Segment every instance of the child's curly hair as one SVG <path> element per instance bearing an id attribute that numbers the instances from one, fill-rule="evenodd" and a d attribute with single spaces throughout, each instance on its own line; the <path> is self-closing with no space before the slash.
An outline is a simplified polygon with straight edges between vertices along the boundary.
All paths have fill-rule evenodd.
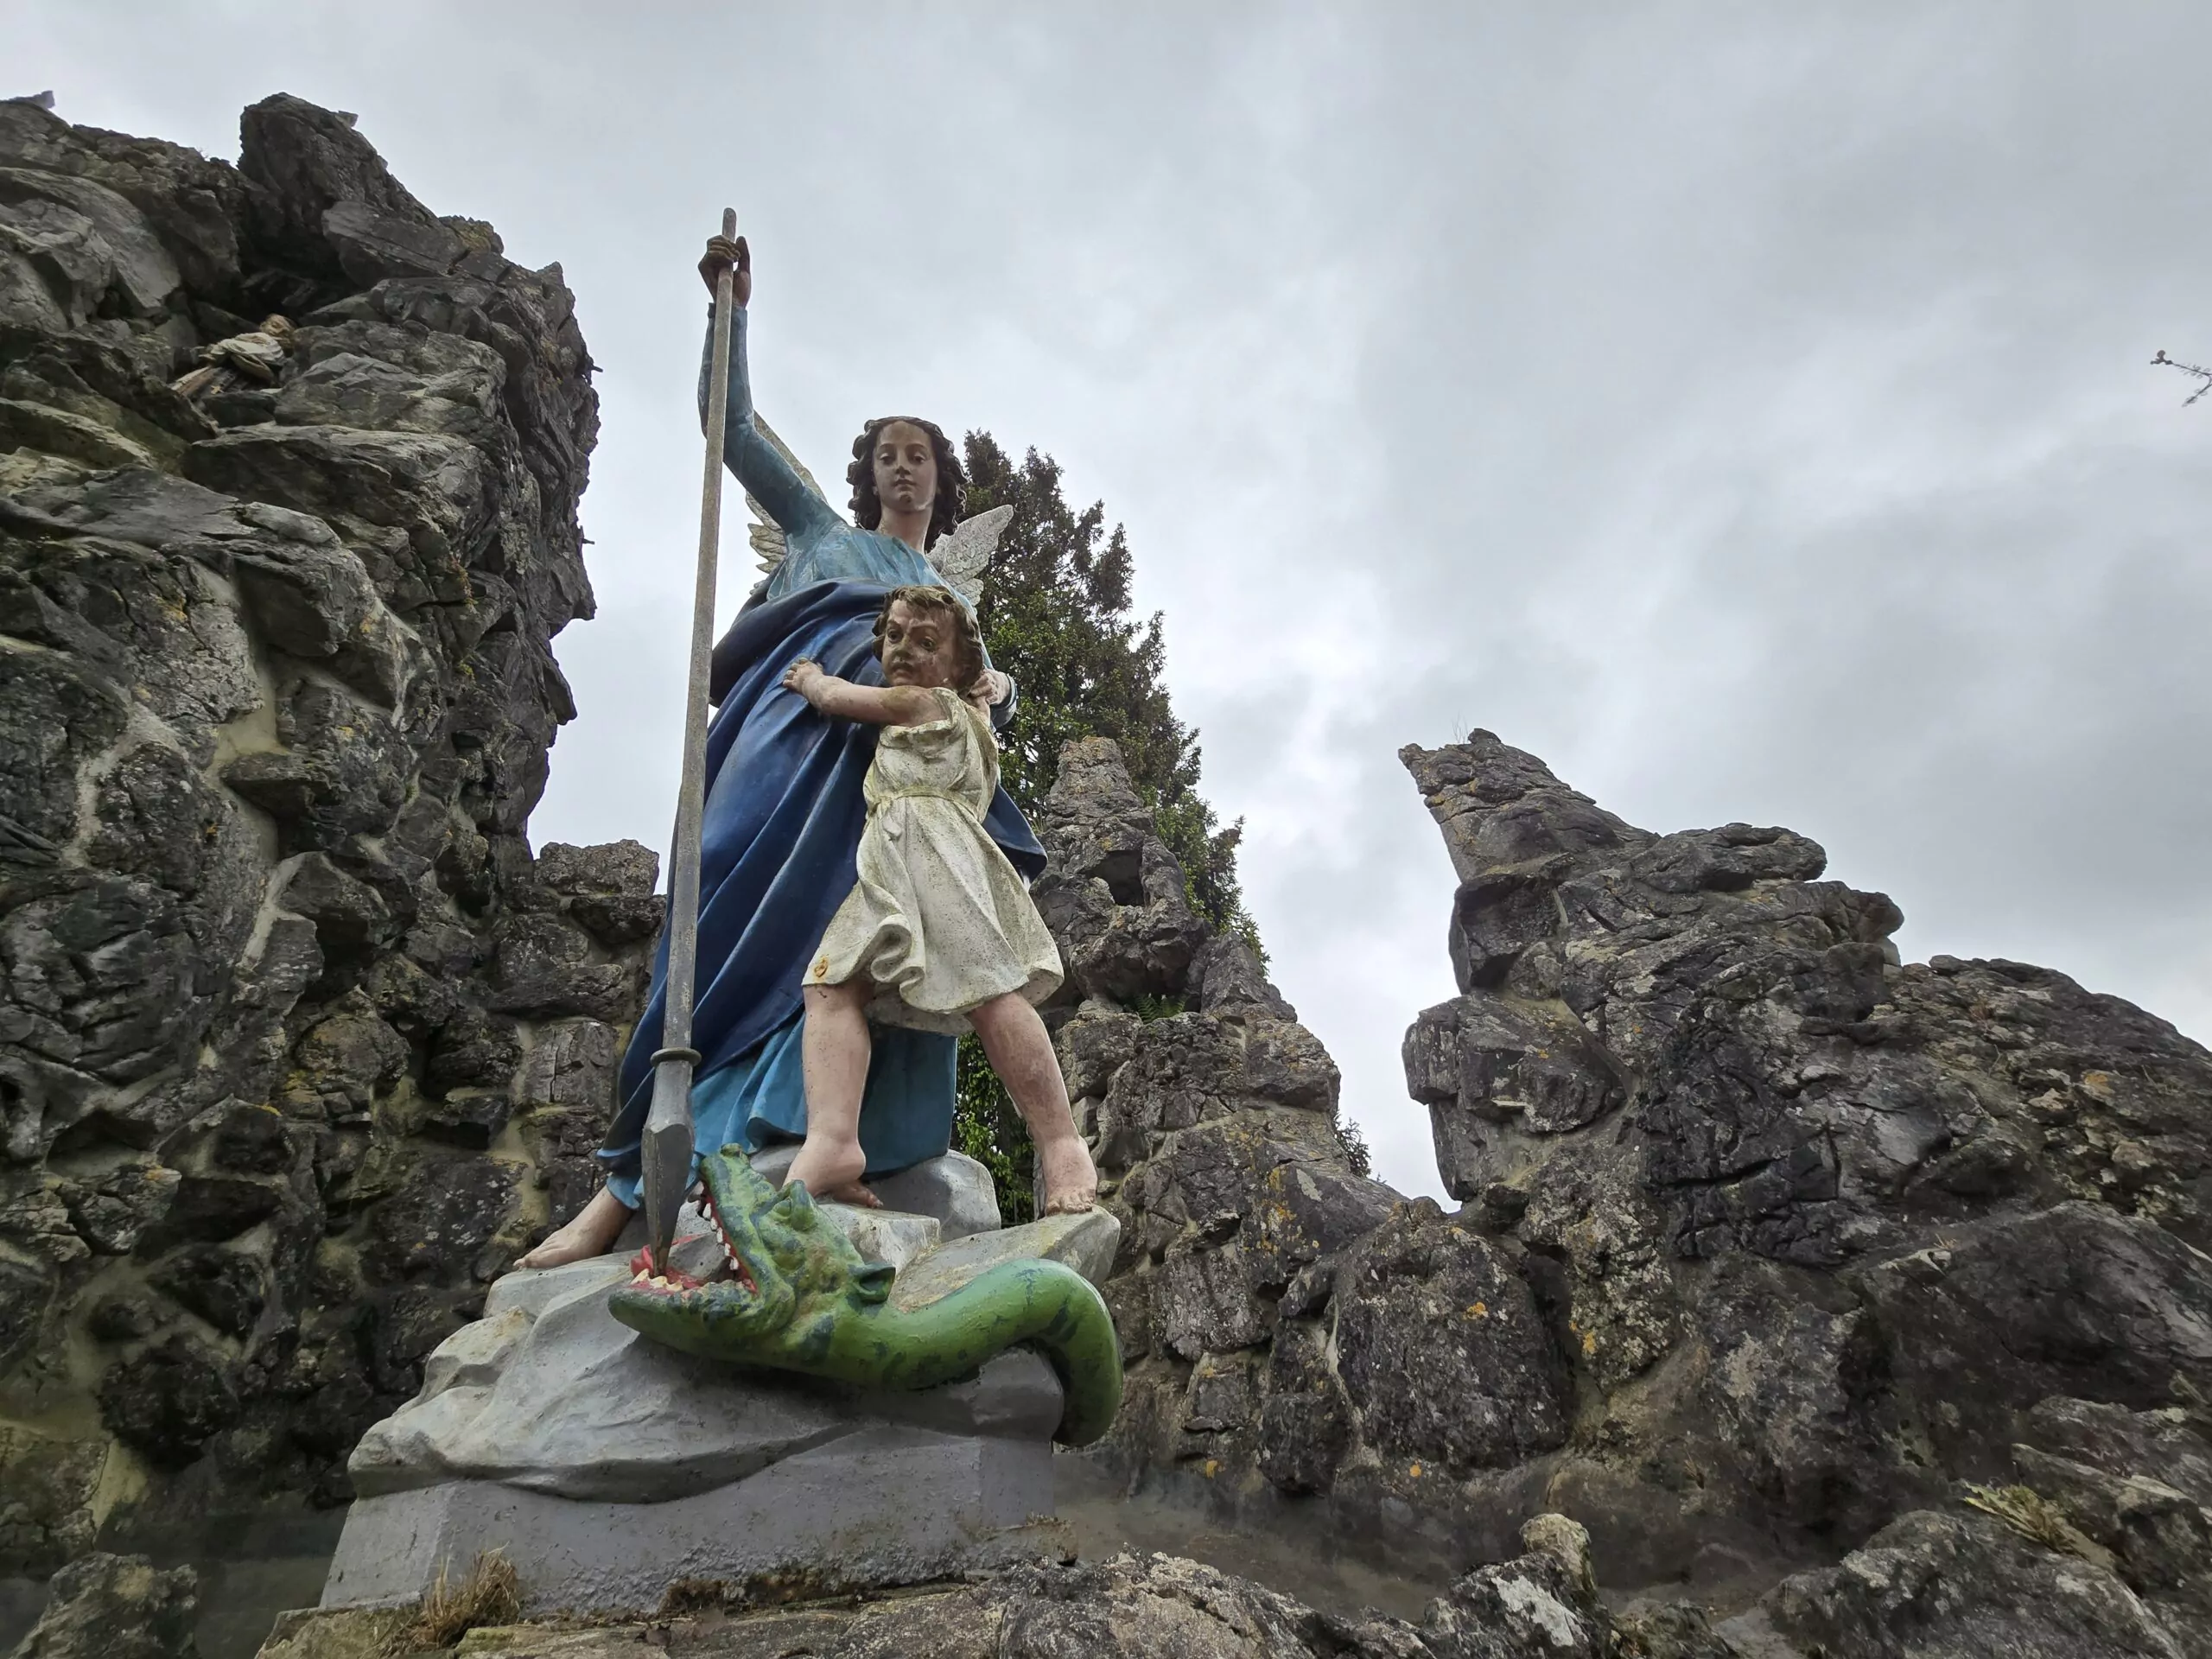
<path id="1" fill-rule="evenodd" d="M 893 605 L 904 601 L 911 610 L 925 609 L 945 613 L 951 618 L 956 647 L 954 689 L 964 696 L 986 666 L 984 649 L 978 625 L 970 610 L 947 588 L 933 585 L 907 585 L 893 588 L 886 595 L 874 624 L 873 635 L 879 660 L 882 654 L 884 632 Z"/>

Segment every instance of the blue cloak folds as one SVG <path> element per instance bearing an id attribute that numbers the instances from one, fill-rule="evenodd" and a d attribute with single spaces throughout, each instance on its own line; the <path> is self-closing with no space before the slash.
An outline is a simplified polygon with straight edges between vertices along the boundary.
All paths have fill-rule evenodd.
<path id="1" fill-rule="evenodd" d="M 800 588 L 745 610 L 715 649 L 712 686 L 718 709 L 708 736 L 696 986 L 691 1043 L 702 1055 L 691 1094 L 696 1147 L 804 1136 L 805 1118 L 800 1053 L 803 975 L 829 921 L 855 881 L 855 854 L 866 813 L 861 782 L 874 752 L 874 728 L 822 715 L 779 682 L 792 660 L 810 656 L 831 673 L 864 684 L 881 683 L 871 632 L 887 584 L 836 579 Z M 956 1039 L 941 1034 L 883 1027 L 875 1040 L 859 1128 L 870 1174 L 887 1173 L 947 1150 L 953 1116 Z M 598 1156 L 609 1166 L 609 1187 L 632 1208 L 639 1204 L 639 1147 L 652 1091 L 650 1056 L 660 1046 L 667 950 L 664 933 L 655 960 L 651 996 L 620 1069 L 620 1110 Z M 1046 855 L 1019 810 L 1001 788 L 984 825 L 1025 877 L 1042 873 Z"/>

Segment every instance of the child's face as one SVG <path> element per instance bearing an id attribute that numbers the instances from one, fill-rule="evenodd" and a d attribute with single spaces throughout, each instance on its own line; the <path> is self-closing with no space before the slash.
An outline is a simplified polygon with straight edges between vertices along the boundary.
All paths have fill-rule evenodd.
<path id="1" fill-rule="evenodd" d="M 904 600 L 894 601 L 884 626 L 881 645 L 883 673 L 886 684 L 927 688 L 953 685 L 958 658 L 958 645 L 955 620 L 942 609 L 927 607 L 910 607 Z"/>

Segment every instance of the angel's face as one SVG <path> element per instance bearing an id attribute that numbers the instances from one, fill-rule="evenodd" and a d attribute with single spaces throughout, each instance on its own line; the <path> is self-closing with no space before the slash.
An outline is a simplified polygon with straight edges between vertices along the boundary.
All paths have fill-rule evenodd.
<path id="1" fill-rule="evenodd" d="M 954 619 L 939 608 L 930 607 L 910 607 L 906 600 L 894 601 L 884 622 L 881 641 L 882 663 L 885 683 L 896 686 L 938 687 L 952 685 L 959 661 L 959 647 Z"/>
<path id="2" fill-rule="evenodd" d="M 885 509 L 903 513 L 929 511 L 935 503 L 938 484 L 935 454 L 927 433 L 912 423 L 896 421 L 887 423 L 877 434 L 872 460 L 874 489 Z"/>

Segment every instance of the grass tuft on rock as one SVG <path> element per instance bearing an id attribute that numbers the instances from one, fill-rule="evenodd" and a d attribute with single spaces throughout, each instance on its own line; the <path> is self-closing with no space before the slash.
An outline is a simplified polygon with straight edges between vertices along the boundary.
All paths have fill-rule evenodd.
<path id="1" fill-rule="evenodd" d="M 2016 1534 L 2050 1549 L 2108 1565 L 2110 1556 L 2066 1520 L 2057 1507 L 2027 1486 L 2017 1484 L 1999 1487 L 1967 1484 L 1962 1499 L 1968 1506 L 1999 1519 Z"/>
<path id="2" fill-rule="evenodd" d="M 516 1568 L 503 1553 L 495 1550 L 478 1554 L 467 1576 L 456 1585 L 449 1580 L 447 1564 L 442 1563 L 437 1580 L 423 1600 L 415 1623 L 405 1630 L 404 1651 L 451 1648 L 472 1629 L 513 1624 L 520 1618 L 522 1609 L 521 1586 Z"/>

